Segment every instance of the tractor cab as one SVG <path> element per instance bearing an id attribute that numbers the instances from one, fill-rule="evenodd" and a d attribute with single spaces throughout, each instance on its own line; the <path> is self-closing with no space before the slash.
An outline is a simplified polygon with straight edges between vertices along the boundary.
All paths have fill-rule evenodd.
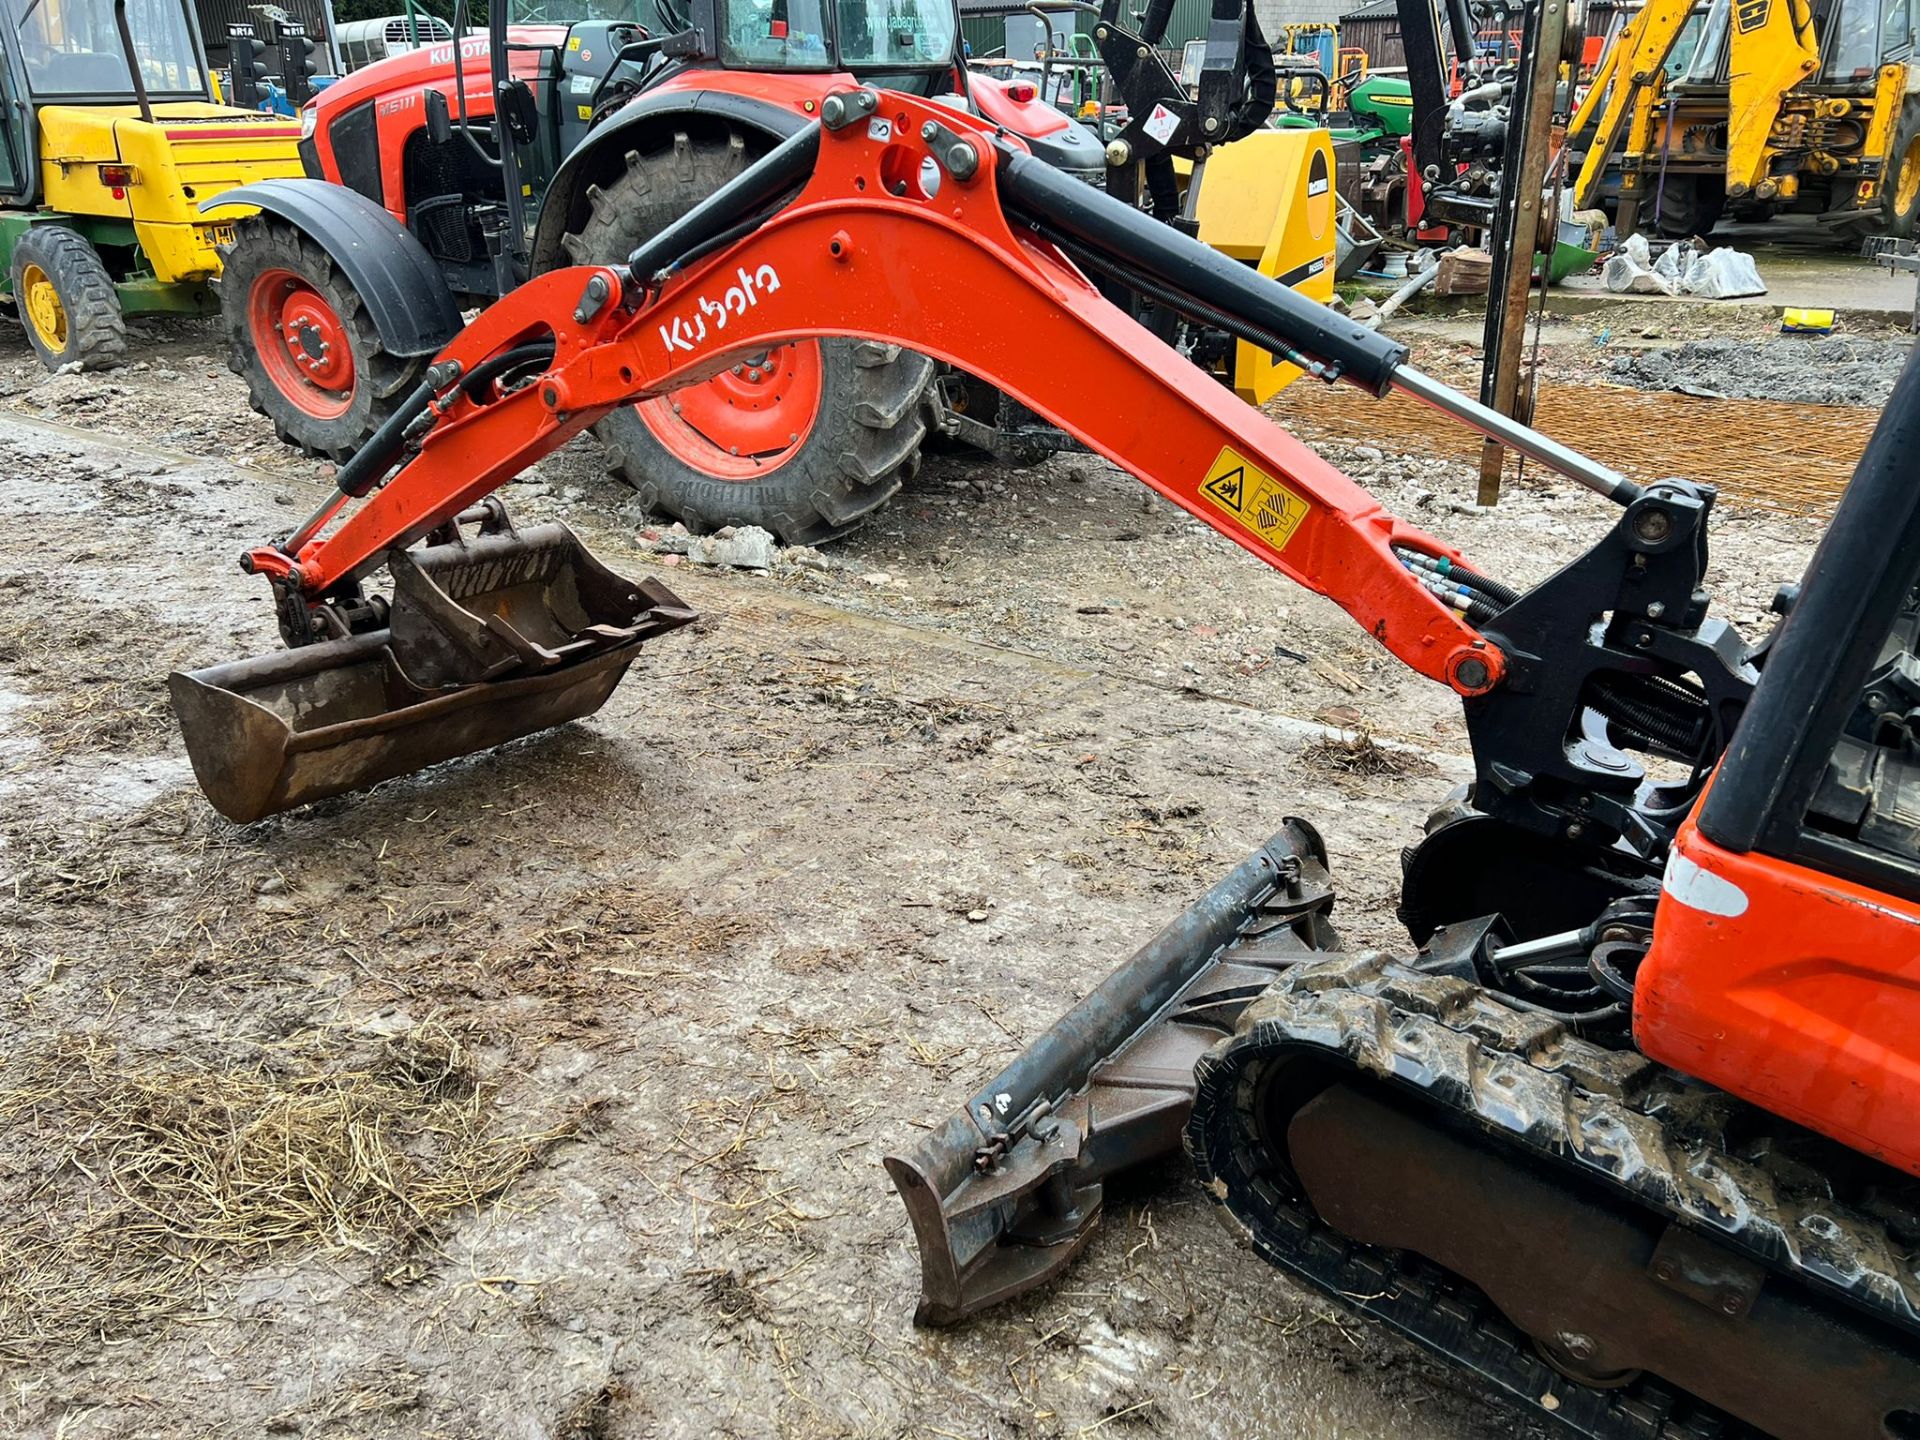
<path id="1" fill-rule="evenodd" d="M 956 62 L 957 14 L 953 6 L 931 0 L 799 0 L 712 0 L 718 22 L 719 58 L 724 66 L 763 70 L 791 70 L 850 73 L 870 83 L 885 84 L 896 74 L 910 83 L 935 72 L 950 71 Z"/>
<path id="2" fill-rule="evenodd" d="M 204 52 L 184 0 L 143 0 L 117 10 L 110 0 L 0 0 L 7 22 L 0 38 L 6 52 L 0 82 L 5 88 L 5 118 L 0 123 L 0 192 L 16 202 L 38 199 L 42 127 L 64 134 L 93 119 L 109 127 L 120 119 L 143 117 L 157 101 L 171 116 L 177 102 L 203 106 L 212 100 Z M 126 38 L 132 40 L 133 64 L 128 61 Z M 117 20 L 126 21 L 125 38 Z"/>
<path id="3" fill-rule="evenodd" d="M 217 246 L 230 238 L 229 215 L 199 215 L 198 200 L 261 178 L 298 173 L 295 126 L 216 104 L 202 38 L 186 0 L 0 0 L 0 255 L 4 255 L 6 296 L 17 302 L 30 339 L 47 365 L 110 365 L 125 349 L 124 315 L 156 312 L 209 313 L 217 306 L 207 283 L 221 270 Z"/>

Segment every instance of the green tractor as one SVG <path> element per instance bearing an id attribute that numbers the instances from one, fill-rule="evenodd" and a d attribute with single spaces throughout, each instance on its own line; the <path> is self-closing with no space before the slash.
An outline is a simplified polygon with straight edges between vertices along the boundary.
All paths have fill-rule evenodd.
<path id="1" fill-rule="evenodd" d="M 1411 84 L 1404 74 L 1373 73 L 1330 81 L 1319 68 L 1282 70 L 1276 109 L 1268 124 L 1279 129 L 1327 129 L 1334 144 L 1342 198 L 1380 233 L 1416 233 L 1420 227 L 1420 190 L 1406 182 L 1413 169 L 1411 139 L 1413 116 Z"/>

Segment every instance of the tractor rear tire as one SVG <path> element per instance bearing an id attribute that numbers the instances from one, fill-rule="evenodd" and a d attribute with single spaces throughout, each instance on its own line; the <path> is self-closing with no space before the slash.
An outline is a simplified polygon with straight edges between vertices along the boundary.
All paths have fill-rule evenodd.
<path id="1" fill-rule="evenodd" d="M 1654 193 L 1659 199 L 1658 215 L 1653 212 L 1650 195 L 1646 222 L 1659 235 L 1676 239 L 1709 236 L 1726 208 L 1725 182 L 1717 177 L 1696 175 L 1674 177 L 1667 180 L 1663 191 L 1656 186 Z"/>
<path id="2" fill-rule="evenodd" d="M 633 487 L 650 511 L 676 517 L 697 533 L 735 524 L 762 526 L 788 544 L 813 544 L 846 534 L 889 500 L 918 470 L 932 360 L 900 347 L 844 338 L 781 345 L 704 383 L 618 411 L 595 427 L 613 474 Z M 626 153 L 622 173 L 588 190 L 590 213 L 578 232 L 565 236 L 565 249 L 574 263 L 621 263 L 632 250 L 732 179 L 753 159 L 745 136 L 730 130 L 723 139 L 676 133 L 664 148 Z"/>
<path id="3" fill-rule="evenodd" d="M 30 342 L 49 372 L 76 363 L 84 370 L 106 369 L 123 361 L 127 345 L 127 332 L 115 284 L 95 248 L 76 231 L 59 225 L 31 226 L 14 247 L 11 266 L 11 289 Z"/>
<path id="4" fill-rule="evenodd" d="M 316 241 L 285 220 L 258 214 L 238 222 L 234 243 L 223 251 L 221 319 L 230 370 L 246 381 L 251 408 L 270 419 L 279 438 L 313 456 L 342 460 L 386 420 L 419 381 L 430 357 L 399 357 L 386 352 L 369 310 L 353 285 Z"/>
<path id="5" fill-rule="evenodd" d="M 1883 167 L 1880 200 L 1881 223 L 1875 229 L 1879 233 L 1902 239 L 1913 237 L 1920 219 L 1920 97 L 1908 97 L 1904 102 Z"/>

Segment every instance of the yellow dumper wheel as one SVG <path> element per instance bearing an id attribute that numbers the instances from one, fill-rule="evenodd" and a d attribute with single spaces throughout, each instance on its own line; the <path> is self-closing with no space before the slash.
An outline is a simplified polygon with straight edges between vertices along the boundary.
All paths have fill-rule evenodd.
<path id="1" fill-rule="evenodd" d="M 94 247 L 78 233 L 61 225 L 31 227 L 14 247 L 11 270 L 12 286 L 21 321 L 39 357 L 50 371 L 75 362 L 85 369 L 104 369 L 119 363 L 124 357 L 128 337 L 114 284 Z"/>

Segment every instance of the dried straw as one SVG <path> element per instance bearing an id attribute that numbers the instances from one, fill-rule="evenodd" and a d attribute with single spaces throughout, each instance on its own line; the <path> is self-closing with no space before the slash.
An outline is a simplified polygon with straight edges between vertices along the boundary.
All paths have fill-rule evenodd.
<path id="1" fill-rule="evenodd" d="M 94 1036 L 70 1037 L 9 1061 L 0 1073 L 0 1118 L 11 1134 L 0 1182 L 0 1356 L 14 1358 L 87 1337 L 107 1339 L 148 1321 L 206 1305 L 223 1269 L 311 1246 L 391 1255 L 426 1237 L 446 1218 L 488 1202 L 578 1127 L 574 1122 L 534 1134 L 491 1134 L 492 1100 L 460 1042 L 442 1026 L 425 1025 L 369 1046 L 357 1061 L 344 1053 L 339 1032 L 308 1031 L 229 1068 L 193 1068 L 177 1060 L 126 1059 Z"/>

